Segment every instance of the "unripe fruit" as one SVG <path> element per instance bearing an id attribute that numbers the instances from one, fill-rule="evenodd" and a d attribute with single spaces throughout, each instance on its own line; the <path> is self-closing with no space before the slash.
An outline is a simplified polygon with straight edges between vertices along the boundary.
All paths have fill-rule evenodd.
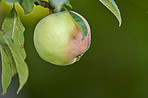
<path id="1" fill-rule="evenodd" d="M 85 23 L 88 30 L 88 33 L 85 39 L 83 40 L 82 41 L 83 36 L 81 32 L 77 26 L 76 25 L 71 16 L 68 12 L 64 11 L 62 12 L 60 12 L 47 16 L 40 21 L 37 25 L 34 32 L 34 41 L 35 47 L 40 57 L 46 61 L 56 65 L 68 65 L 73 63 L 79 60 L 82 55 L 87 51 L 90 45 L 91 39 L 91 34 L 89 25 L 85 19 L 80 15 L 75 12 L 72 12 L 75 14 L 79 16 Z"/>

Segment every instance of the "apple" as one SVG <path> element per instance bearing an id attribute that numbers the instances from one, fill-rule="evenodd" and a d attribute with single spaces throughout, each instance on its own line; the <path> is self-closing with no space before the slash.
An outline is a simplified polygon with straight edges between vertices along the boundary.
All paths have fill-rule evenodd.
<path id="1" fill-rule="evenodd" d="M 40 57 L 46 61 L 56 65 L 68 65 L 72 64 L 80 59 L 81 56 L 89 49 L 91 41 L 91 34 L 90 27 L 88 23 L 82 16 L 77 13 L 72 11 L 73 13 L 77 15 L 84 21 L 88 31 L 88 33 L 84 40 L 82 40 L 83 36 L 81 32 L 75 23 L 72 17 L 67 11 L 62 11 L 64 12 L 60 12 L 49 15 L 43 18 L 36 26 L 34 32 L 34 44 L 37 51 Z"/>

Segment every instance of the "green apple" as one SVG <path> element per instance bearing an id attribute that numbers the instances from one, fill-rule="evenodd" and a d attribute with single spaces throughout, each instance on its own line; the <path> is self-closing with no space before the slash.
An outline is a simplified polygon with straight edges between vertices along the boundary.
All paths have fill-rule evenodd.
<path id="1" fill-rule="evenodd" d="M 87 51 L 90 45 L 91 41 L 91 36 L 90 27 L 88 23 L 82 16 L 75 12 L 72 12 L 75 14 L 79 16 L 85 23 L 87 27 L 88 33 L 85 39 L 83 40 L 82 41 L 83 36 L 81 32 L 75 23 L 73 19 L 69 13 L 65 11 L 61 12 L 49 15 L 42 19 L 37 25 L 34 32 L 34 44 L 37 51 L 40 57 L 46 61 L 56 65 L 69 65 L 79 60 L 82 55 Z"/>

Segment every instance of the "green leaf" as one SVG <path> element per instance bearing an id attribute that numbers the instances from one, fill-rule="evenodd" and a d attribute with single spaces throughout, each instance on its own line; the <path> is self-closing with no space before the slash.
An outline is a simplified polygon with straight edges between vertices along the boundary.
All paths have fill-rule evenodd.
<path id="1" fill-rule="evenodd" d="M 12 33 L 12 35 L 13 33 L 12 38 L 16 47 L 18 48 L 22 55 L 25 60 L 26 56 L 26 53 L 24 47 L 24 33 L 25 29 L 21 22 L 19 17 L 16 13 L 16 11 L 14 11 L 15 14 L 14 19 L 14 23 Z"/>
<path id="2" fill-rule="evenodd" d="M 14 27 L 16 23 L 16 13 L 14 9 L 12 9 L 8 14 L 5 19 L 2 26 L 2 30 L 1 28 L 3 34 L 5 34 L 11 37 L 13 36 L 13 33 L 12 32 L 14 31 Z"/>
<path id="3" fill-rule="evenodd" d="M 11 74 L 12 72 L 11 76 L 15 76 L 15 75 L 17 72 L 14 60 L 11 52 L 8 46 L 9 45 L 3 44 L 0 45 L 4 48 L 6 53 L 8 57 L 8 61 L 10 64 L 11 70 Z"/>
<path id="4" fill-rule="evenodd" d="M 114 0 L 98 0 L 101 2 L 115 15 L 119 22 L 119 26 L 121 26 L 122 20 L 120 12 L 117 5 L 116 4 Z"/>
<path id="5" fill-rule="evenodd" d="M 24 36 L 23 38 L 24 34 L 23 33 L 25 29 L 22 24 L 19 17 L 16 12 L 15 9 L 12 9 L 8 15 L 5 19 L 2 26 L 3 33 L 7 35 L 8 36 L 9 36 L 13 39 L 14 43 L 19 50 L 19 52 L 20 50 L 24 59 L 26 58 L 26 55 L 25 50 L 23 46 L 24 46 Z"/>
<path id="6" fill-rule="evenodd" d="M 2 83 L 3 93 L 0 95 L 4 95 L 7 91 L 7 89 L 11 82 L 12 75 L 11 62 L 9 61 L 10 59 L 7 49 L 9 48 L 3 47 L 2 48 L 2 44 L 0 47 L 2 59 L 2 73 L 1 77 L 2 79 Z"/>
<path id="7" fill-rule="evenodd" d="M 18 73 L 19 79 L 19 83 L 20 85 L 17 92 L 18 94 L 19 92 L 25 84 L 28 78 L 28 69 L 27 65 L 25 61 L 26 55 L 25 51 L 22 45 L 24 44 L 24 37 L 23 33 L 25 29 L 24 28 L 21 22 L 19 17 L 14 9 L 13 8 L 5 19 L 3 25 L 2 24 L 3 33 L 1 30 L 0 34 L 0 38 L 2 39 L 4 43 L 8 45 L 9 48 L 12 55 L 13 59 L 15 63 L 16 68 Z M 12 68 L 12 72 L 16 72 L 13 70 Z"/>
<path id="8" fill-rule="evenodd" d="M 64 5 L 69 6 L 71 9 L 72 7 L 69 1 L 70 0 L 48 0 L 52 6 L 53 8 L 54 6 L 57 12 L 61 11 L 61 9 L 62 9 Z"/>
<path id="9" fill-rule="evenodd" d="M 15 31 L 14 27 L 12 26 L 14 26 L 16 22 L 15 23 L 16 19 L 16 14 L 14 9 L 12 9 L 9 13 L 5 19 L 3 23 L 2 28 L 0 32 L 2 34 L 6 34 L 12 37 L 13 35 L 12 31 Z M 12 76 L 13 76 L 17 73 L 15 64 L 11 53 L 10 50 L 7 45 L 4 45 L 5 44 L 6 44 L 3 38 L 2 37 L 1 35 L 0 40 L 1 41 L 0 44 L 4 47 L 5 46 L 6 49 L 4 50 L 7 50 L 7 54 L 8 54 L 10 58 L 9 58 L 8 62 L 11 63 L 12 69 Z M 20 24 L 19 26 L 21 26 Z M 18 28 L 17 26 L 16 28 Z"/>
<path id="10" fill-rule="evenodd" d="M 35 0 L 21 0 L 20 4 L 24 10 L 24 13 L 27 14 L 31 13 L 33 9 Z"/>
<path id="11" fill-rule="evenodd" d="M 5 43 L 1 35 L 0 38 L 0 45 Z M 0 34 L 2 34 L 3 33 L 0 29 Z"/>
<path id="12" fill-rule="evenodd" d="M 1 95 L 4 95 L 7 91 L 7 89 L 10 84 L 12 76 L 14 76 L 17 72 L 15 64 L 13 58 L 12 54 L 9 48 L 6 44 L 1 44 L 0 47 L 1 45 L 0 49 L 1 47 L 0 51 L 1 49 L 2 63 L 2 78 L 1 76 L 2 80 L 2 84 L 3 92 Z"/>
<path id="13" fill-rule="evenodd" d="M 20 83 L 17 93 L 19 93 L 22 88 L 25 84 L 28 78 L 28 68 L 26 63 L 21 53 L 17 47 L 16 49 L 16 45 L 9 39 L 8 40 L 5 34 L 3 37 L 11 51 L 13 58 L 15 62 L 18 74 L 19 78 L 19 85 Z"/>
<path id="14" fill-rule="evenodd" d="M 28 14 L 32 12 L 34 6 L 34 3 L 36 0 L 7 0 L 7 2 L 10 2 L 10 3 L 17 3 L 18 2 L 22 7 L 24 9 L 24 12 L 25 14 Z M 38 1 L 38 0 L 37 0 Z"/>
<path id="15" fill-rule="evenodd" d="M 71 15 L 74 20 L 75 23 L 81 32 L 83 36 L 83 40 L 82 38 L 83 41 L 87 35 L 88 31 L 88 30 L 85 23 L 82 19 L 82 18 L 77 15 L 73 12 L 68 10 L 65 8 L 67 12 Z"/>

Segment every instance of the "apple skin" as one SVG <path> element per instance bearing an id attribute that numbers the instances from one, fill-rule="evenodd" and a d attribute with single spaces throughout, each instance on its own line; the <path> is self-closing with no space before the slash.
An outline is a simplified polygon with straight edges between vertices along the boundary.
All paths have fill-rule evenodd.
<path id="1" fill-rule="evenodd" d="M 53 14 L 47 16 L 40 21 L 35 28 L 34 33 L 34 44 L 37 51 L 40 57 L 46 61 L 56 65 L 68 65 L 72 64 L 80 59 L 81 56 L 89 49 L 91 42 L 91 34 L 90 27 L 88 23 L 82 16 L 75 12 L 72 12 L 75 14 L 79 16 L 85 23 L 87 27 L 88 31 L 88 33 L 84 40 L 82 40 L 83 36 L 81 32 L 74 22 L 72 18 L 68 12 L 64 11 L 62 12 L 60 12 Z"/>

